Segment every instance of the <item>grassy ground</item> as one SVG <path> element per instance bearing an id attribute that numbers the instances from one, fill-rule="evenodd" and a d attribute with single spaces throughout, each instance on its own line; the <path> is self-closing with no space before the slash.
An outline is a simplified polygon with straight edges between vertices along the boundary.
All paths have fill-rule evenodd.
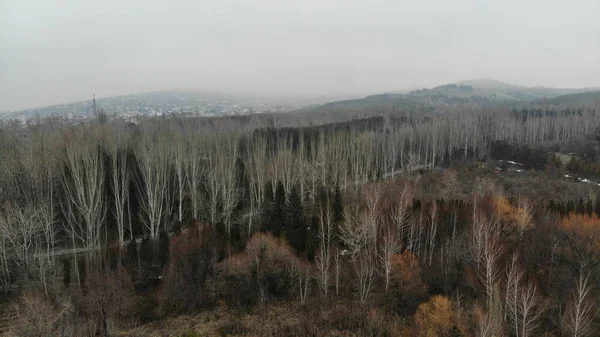
<path id="1" fill-rule="evenodd" d="M 219 337 L 223 336 L 276 337 L 312 336 L 335 337 L 348 337 L 370 335 L 379 335 L 383 330 L 388 337 L 405 336 L 407 331 L 400 317 L 383 314 L 376 309 L 362 308 L 356 305 L 339 303 L 320 307 L 316 298 L 314 303 L 308 303 L 302 307 L 297 301 L 272 303 L 263 308 L 259 308 L 248 311 L 240 311 L 220 306 L 219 308 L 192 315 L 185 315 L 167 318 L 116 334 L 121 337 Z"/>

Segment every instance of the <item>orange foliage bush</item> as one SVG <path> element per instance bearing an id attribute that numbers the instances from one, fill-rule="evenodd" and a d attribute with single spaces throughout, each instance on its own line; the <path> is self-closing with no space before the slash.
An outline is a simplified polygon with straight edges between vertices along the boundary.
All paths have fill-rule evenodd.
<path id="1" fill-rule="evenodd" d="M 162 289 L 161 306 L 164 312 L 196 310 L 216 299 L 208 296 L 211 292 L 205 291 L 205 284 L 207 279 L 216 274 L 216 264 L 218 244 L 215 233 L 211 226 L 195 222 L 180 234 L 171 238 L 169 246 L 169 264 L 166 270 Z"/>
<path id="2" fill-rule="evenodd" d="M 283 239 L 275 237 L 269 233 L 256 233 L 251 237 L 246 246 L 244 252 L 233 256 L 225 262 L 226 273 L 225 277 L 230 286 L 236 284 L 238 289 L 246 289 L 244 296 L 247 297 L 260 298 L 262 301 L 271 295 L 284 295 L 288 294 L 291 288 L 290 281 L 288 275 L 289 268 L 300 263 L 293 250 Z M 230 299 L 239 298 L 240 293 L 237 295 L 231 294 Z M 251 299 L 245 299 L 245 301 L 254 301 Z"/>
<path id="3" fill-rule="evenodd" d="M 406 249 L 402 254 L 394 254 L 392 257 L 393 273 L 392 278 L 397 283 L 398 289 L 402 294 L 405 294 L 417 296 L 424 296 L 426 292 L 426 287 L 421 278 L 421 270 L 418 258 L 413 253 Z"/>
<path id="4" fill-rule="evenodd" d="M 435 295 L 427 302 L 423 303 L 419 306 L 415 315 L 415 322 L 418 327 L 419 332 L 419 336 L 434 337 L 450 336 L 453 334 L 453 330 L 457 329 L 457 323 L 458 319 L 452 301 L 445 296 Z"/>
<path id="5" fill-rule="evenodd" d="M 571 261 L 581 267 L 586 268 L 600 263 L 600 218 L 595 214 L 590 215 L 586 214 L 578 214 L 572 213 L 567 217 L 563 218 L 559 224 L 559 228 L 564 234 L 569 247 L 565 253 Z"/>
<path id="6" fill-rule="evenodd" d="M 533 226 L 532 211 L 531 203 L 525 199 L 520 198 L 518 204 L 513 206 L 507 198 L 502 196 L 496 196 L 493 198 L 494 210 L 494 214 L 499 222 L 507 226 L 511 226 L 519 232 L 522 233 L 529 229 Z"/>

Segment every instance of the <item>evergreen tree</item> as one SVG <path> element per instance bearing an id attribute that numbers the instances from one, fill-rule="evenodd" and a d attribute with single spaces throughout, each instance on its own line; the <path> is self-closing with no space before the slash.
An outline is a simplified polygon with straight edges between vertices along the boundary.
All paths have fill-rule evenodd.
<path id="1" fill-rule="evenodd" d="M 131 240 L 128 245 L 127 252 L 128 256 L 128 260 L 132 267 L 136 266 L 138 262 L 138 255 L 137 244 L 135 240 Z"/>
<path id="2" fill-rule="evenodd" d="M 299 252 L 305 249 L 306 245 L 306 224 L 301 196 L 298 187 L 294 186 L 291 191 L 286 204 L 285 215 L 286 221 L 286 235 L 292 247 L 293 247 Z"/>
<path id="3" fill-rule="evenodd" d="M 141 242 L 141 246 L 139 251 L 139 255 L 141 264 L 147 267 L 151 266 L 153 261 L 153 245 L 152 241 L 149 237 L 145 237 Z"/>
<path id="4" fill-rule="evenodd" d="M 594 212 L 594 206 L 591 199 L 589 197 L 586 204 L 586 213 L 591 217 Z"/>
<path id="5" fill-rule="evenodd" d="M 333 196 L 333 210 L 334 220 L 335 224 L 338 224 L 342 222 L 344 217 L 343 214 L 343 202 L 341 192 L 339 188 L 339 185 L 336 184 L 336 185 Z"/>
<path id="6" fill-rule="evenodd" d="M 85 285 L 86 281 L 87 272 L 86 267 L 87 269 L 85 259 L 81 258 L 79 258 L 77 264 L 78 262 L 78 271 L 79 281 L 82 286 Z"/>
<path id="7" fill-rule="evenodd" d="M 167 265 L 168 261 L 169 253 L 169 237 L 166 231 L 161 231 L 159 235 L 158 244 L 158 255 L 157 253 L 158 260 L 158 264 L 159 264 L 161 268 L 163 268 Z"/>
<path id="8" fill-rule="evenodd" d="M 580 214 L 584 214 L 585 212 L 585 207 L 583 199 L 581 198 L 578 203 L 576 209 L 576 213 Z"/>
<path id="9" fill-rule="evenodd" d="M 66 289 L 67 288 L 68 288 L 70 284 L 71 280 L 71 267 L 69 259 L 65 258 L 62 259 L 63 269 L 63 283 Z"/>
<path id="10" fill-rule="evenodd" d="M 267 228 L 276 236 L 280 236 L 285 230 L 285 213 L 286 203 L 285 190 L 283 185 L 281 181 L 279 181 L 276 187 L 272 210 L 271 222 Z"/>

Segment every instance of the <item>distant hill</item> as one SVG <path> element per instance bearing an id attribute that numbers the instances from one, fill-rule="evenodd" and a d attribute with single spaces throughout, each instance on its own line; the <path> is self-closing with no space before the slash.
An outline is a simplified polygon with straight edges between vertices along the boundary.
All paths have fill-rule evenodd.
<path id="1" fill-rule="evenodd" d="M 531 102 L 534 107 L 545 108 L 587 108 L 600 108 L 600 90 L 596 91 L 568 94 L 555 97 L 542 99 Z"/>
<path id="2" fill-rule="evenodd" d="M 440 111 L 455 106 L 466 106 L 477 107 L 493 105 L 511 106 L 516 103 L 528 104 L 545 99 L 549 99 L 570 94 L 577 94 L 597 90 L 593 88 L 573 89 L 538 87 L 525 87 L 489 79 L 474 79 L 439 86 L 432 88 L 415 90 L 408 93 L 391 93 L 368 96 L 360 99 L 338 101 L 303 109 L 304 112 L 308 112 L 318 115 L 323 115 L 327 113 L 353 113 L 359 115 L 363 113 L 373 114 L 383 110 L 389 111 L 400 110 L 423 111 Z M 579 96 L 571 98 L 576 101 Z"/>
<path id="3" fill-rule="evenodd" d="M 598 90 L 598 88 L 557 88 L 537 86 L 535 87 L 528 87 L 516 85 L 490 79 L 473 79 L 454 83 L 459 88 L 463 88 L 457 92 L 453 86 L 453 84 L 437 87 L 430 90 L 453 96 L 463 97 L 467 96 L 474 97 L 484 97 L 494 100 L 531 101 L 546 98 L 550 98 L 562 95 Z M 470 91 L 464 89 L 471 87 Z"/>
<path id="4" fill-rule="evenodd" d="M 96 99 L 97 110 L 103 109 L 108 115 L 130 116 L 135 115 L 159 115 L 169 113 L 188 113 L 211 116 L 218 115 L 245 114 L 256 112 L 289 111 L 292 107 L 271 103 L 249 96 L 240 96 L 218 93 L 201 92 L 188 90 L 168 90 L 107 97 Z M 93 114 L 93 105 L 91 100 L 62 104 L 38 108 L 21 110 L 9 113 L 5 118 L 18 118 L 25 119 L 39 116 L 43 117 L 52 116 L 70 117 L 77 116 L 88 117 Z"/>

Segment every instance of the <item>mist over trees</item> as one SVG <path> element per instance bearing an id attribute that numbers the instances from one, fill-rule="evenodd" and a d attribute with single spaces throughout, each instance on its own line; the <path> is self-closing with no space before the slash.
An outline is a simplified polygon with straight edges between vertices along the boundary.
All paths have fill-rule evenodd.
<path id="1" fill-rule="evenodd" d="M 366 335 L 465 336 L 592 336 L 597 327 L 596 304 L 600 257 L 600 209 L 596 195 L 582 201 L 537 199 L 507 195 L 490 179 L 479 179 L 466 198 L 453 198 L 459 176 L 491 160 L 518 162 L 526 170 L 542 171 L 557 167 L 548 148 L 594 134 L 600 124 L 600 107 L 575 110 L 483 110 L 466 108 L 418 116 L 409 112 L 384 110 L 356 116 L 261 115 L 219 118 L 146 118 L 137 124 L 111 121 L 66 126 L 50 118 L 23 128 L 7 123 L 0 128 L 0 291 L 7 296 L 18 291 L 17 309 L 23 322 L 13 332 L 20 336 L 108 336 L 132 323 L 139 324 L 177 314 L 213 308 L 223 303 L 232 308 L 265 308 L 285 300 L 313 308 L 317 314 L 302 313 L 312 324 L 277 333 L 291 335 L 322 335 L 334 323 L 315 316 L 339 304 L 353 313 L 340 314 L 337 326 Z M 441 171 L 443 179 L 436 183 L 429 196 L 415 194 L 428 171 Z M 379 314 L 387 317 L 377 330 L 369 321 Z M 399 316 L 404 319 L 400 326 L 388 322 Z"/>

